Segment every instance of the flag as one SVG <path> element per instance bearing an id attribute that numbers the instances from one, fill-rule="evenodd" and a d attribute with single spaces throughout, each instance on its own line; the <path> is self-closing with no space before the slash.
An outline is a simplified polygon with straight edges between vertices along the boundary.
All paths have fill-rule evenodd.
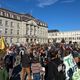
<path id="1" fill-rule="evenodd" d="M 2 36 L 0 39 L 0 48 L 1 50 L 5 48 L 4 38 Z"/>

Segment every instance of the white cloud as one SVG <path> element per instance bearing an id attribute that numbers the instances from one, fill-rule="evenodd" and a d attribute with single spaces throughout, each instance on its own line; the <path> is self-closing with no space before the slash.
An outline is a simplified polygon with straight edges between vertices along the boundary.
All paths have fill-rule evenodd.
<path id="1" fill-rule="evenodd" d="M 71 3 L 75 1 L 76 0 L 63 0 L 62 3 Z"/>
<path id="2" fill-rule="evenodd" d="M 38 7 L 44 8 L 43 7 L 52 5 L 56 3 L 56 2 L 67 3 L 71 3 L 77 0 L 38 0 Z"/>
<path id="3" fill-rule="evenodd" d="M 38 0 L 39 4 L 37 5 L 40 7 L 50 6 L 50 5 L 54 4 L 60 0 Z"/>

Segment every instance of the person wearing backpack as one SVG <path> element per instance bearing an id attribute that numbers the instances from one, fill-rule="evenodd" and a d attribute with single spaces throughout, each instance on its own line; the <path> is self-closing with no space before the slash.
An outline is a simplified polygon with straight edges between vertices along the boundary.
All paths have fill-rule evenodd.
<path id="1" fill-rule="evenodd" d="M 64 67 L 63 63 L 60 59 L 59 57 L 58 59 L 58 50 L 54 49 L 52 50 L 51 51 L 51 61 L 46 65 L 45 70 L 45 80 L 65 80 L 65 71 L 64 73 L 65 69 L 65 65 Z"/>
<path id="2" fill-rule="evenodd" d="M 24 47 L 23 47 L 20 52 L 21 56 L 21 63 L 22 67 L 21 74 L 21 80 L 25 80 L 26 72 L 28 76 L 28 80 L 31 80 L 31 75 L 29 74 L 31 74 L 30 70 L 31 72 L 30 67 L 30 57 L 29 53 L 28 53 L 26 48 Z"/>

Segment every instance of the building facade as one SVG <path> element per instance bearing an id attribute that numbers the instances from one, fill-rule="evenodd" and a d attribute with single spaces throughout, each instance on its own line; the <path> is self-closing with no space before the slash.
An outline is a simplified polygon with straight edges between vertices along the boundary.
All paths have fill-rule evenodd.
<path id="1" fill-rule="evenodd" d="M 48 41 L 52 43 L 52 42 L 56 41 L 57 42 L 61 42 L 61 41 L 63 38 L 66 42 L 67 44 L 69 41 L 76 42 L 80 43 L 80 31 L 70 31 L 62 32 L 51 30 L 49 30 L 48 33 Z"/>
<path id="2" fill-rule="evenodd" d="M 15 12 L 0 8 L 0 35 L 4 36 L 6 42 L 9 43 L 18 43 L 25 42 L 29 43 L 33 42 L 37 43 L 41 43 L 41 44 L 49 42 L 48 41 L 48 25 L 46 23 L 39 20 L 33 17 L 32 15 L 28 14 L 20 14 Z"/>

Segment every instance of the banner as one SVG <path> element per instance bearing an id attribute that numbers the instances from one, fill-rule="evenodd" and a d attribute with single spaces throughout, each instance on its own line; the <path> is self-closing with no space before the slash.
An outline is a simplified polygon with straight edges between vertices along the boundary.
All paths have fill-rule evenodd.
<path id="1" fill-rule="evenodd" d="M 78 69 L 78 68 L 75 61 L 74 60 L 73 56 L 72 55 L 71 53 L 70 55 L 69 55 L 65 57 L 64 57 L 63 61 L 64 59 L 64 63 L 66 67 L 65 73 L 66 71 L 66 80 L 68 80 L 72 78 L 75 71 L 76 73 Z"/>
<path id="2" fill-rule="evenodd" d="M 0 37 L 0 49 L 4 49 L 5 47 L 5 45 L 3 37 Z"/>
<path id="3" fill-rule="evenodd" d="M 76 73 L 75 71 L 72 78 L 72 80 L 80 80 L 80 69 L 78 69 Z"/>

